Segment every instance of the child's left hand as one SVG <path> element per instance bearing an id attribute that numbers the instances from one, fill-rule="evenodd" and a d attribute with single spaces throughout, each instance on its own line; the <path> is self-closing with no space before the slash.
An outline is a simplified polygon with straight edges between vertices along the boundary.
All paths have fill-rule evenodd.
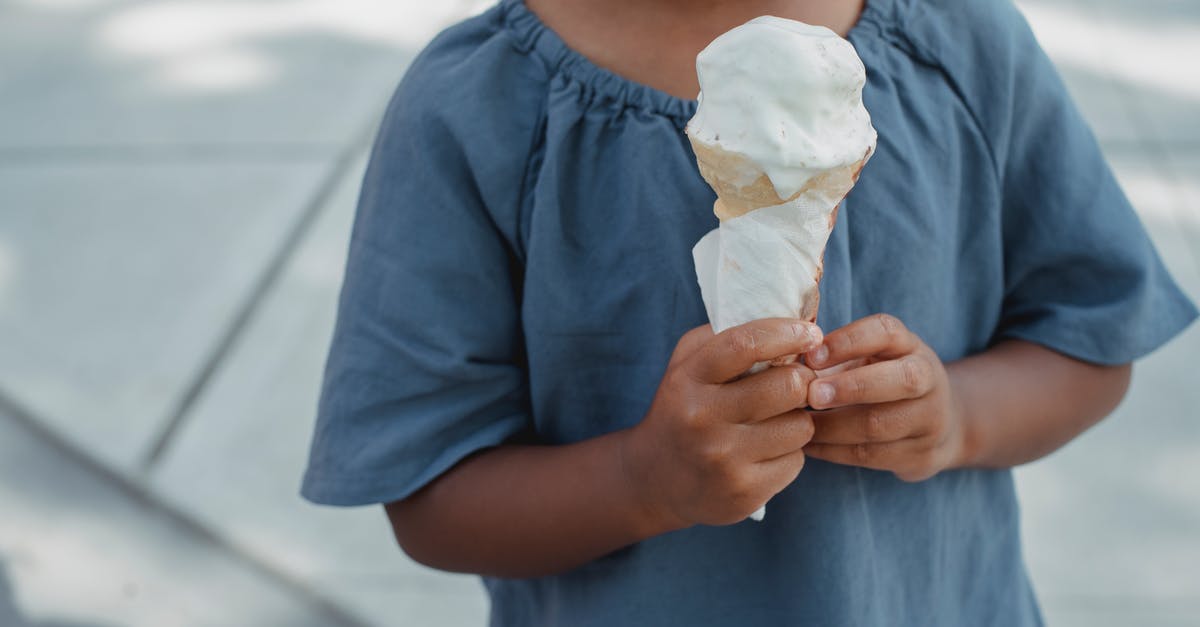
<path id="1" fill-rule="evenodd" d="M 804 446 L 805 455 L 836 463 L 890 471 L 904 481 L 921 481 L 959 463 L 965 449 L 964 417 L 951 388 L 946 368 L 936 353 L 894 316 L 879 313 L 854 322 L 826 335 L 823 345 L 806 355 L 806 363 L 820 375 L 809 386 L 808 400 L 813 410 L 829 410 L 812 413 L 816 429 L 810 444 Z"/>

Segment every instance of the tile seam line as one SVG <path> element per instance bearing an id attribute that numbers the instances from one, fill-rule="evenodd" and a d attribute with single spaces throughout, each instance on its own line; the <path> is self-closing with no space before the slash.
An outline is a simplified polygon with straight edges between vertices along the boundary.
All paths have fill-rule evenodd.
<path id="1" fill-rule="evenodd" d="M 136 505 L 162 517 L 179 529 L 216 547 L 237 564 L 264 578 L 287 596 L 299 600 L 321 614 L 321 618 L 339 627 L 370 627 L 368 623 L 323 594 L 314 586 L 245 550 L 230 539 L 155 495 L 150 489 L 105 463 L 81 447 L 73 443 L 37 417 L 36 413 L 21 404 L 6 390 L 0 388 L 0 420 L 9 420 L 28 430 L 32 435 L 79 465 L 83 471 L 113 487 Z"/>
<path id="2" fill-rule="evenodd" d="M 169 413 L 167 420 L 152 440 L 138 464 L 138 469 L 143 476 L 147 476 L 155 470 L 185 424 L 195 405 L 239 342 L 268 295 L 281 278 L 287 266 L 325 208 L 338 185 L 347 174 L 361 150 L 367 145 L 379 119 L 374 117 L 342 149 L 290 227 L 264 270 L 260 273 L 214 345 Z"/>

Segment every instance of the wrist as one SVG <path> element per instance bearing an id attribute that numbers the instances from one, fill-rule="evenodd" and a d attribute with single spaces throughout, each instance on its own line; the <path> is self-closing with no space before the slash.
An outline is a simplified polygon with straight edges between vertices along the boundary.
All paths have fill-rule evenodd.
<path id="1" fill-rule="evenodd" d="M 949 366 L 947 373 L 950 384 L 950 404 L 952 414 L 957 425 L 958 441 L 957 453 L 951 465 L 952 468 L 967 468 L 976 466 L 980 457 L 985 437 L 975 413 L 971 411 L 965 384 L 961 377 L 955 376 L 953 368 Z"/>
<path id="2" fill-rule="evenodd" d="M 638 434 L 635 428 L 628 428 L 613 433 L 617 460 L 617 477 L 619 498 L 624 505 L 623 509 L 629 513 L 630 523 L 640 539 L 652 537 L 688 527 L 688 523 L 675 515 L 650 495 L 645 488 L 647 481 L 642 465 L 638 463 Z"/>

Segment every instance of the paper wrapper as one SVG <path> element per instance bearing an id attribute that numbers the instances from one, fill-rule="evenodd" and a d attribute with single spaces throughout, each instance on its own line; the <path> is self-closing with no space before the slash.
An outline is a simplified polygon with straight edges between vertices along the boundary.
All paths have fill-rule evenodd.
<path id="1" fill-rule="evenodd" d="M 693 140 L 702 173 L 719 195 L 713 211 L 721 218 L 720 226 L 707 234 L 693 247 L 693 256 L 702 298 L 715 333 L 761 318 L 782 317 L 800 318 L 815 322 L 819 304 L 819 282 L 823 273 L 824 249 L 836 220 L 838 205 L 853 186 L 873 150 L 869 150 L 859 163 L 822 173 L 787 201 L 769 204 L 781 200 L 765 176 L 758 176 L 734 155 L 707 147 Z M 759 362 L 746 374 L 753 374 L 769 366 L 769 362 Z M 765 507 L 750 516 L 761 521 L 765 515 Z"/>
<path id="2" fill-rule="evenodd" d="M 720 227 L 709 232 L 693 247 L 693 256 L 703 301 L 711 323 L 716 333 L 756 319 L 775 317 L 795 317 L 815 321 L 819 299 L 818 285 L 822 270 L 823 250 L 830 234 L 836 206 L 814 206 L 802 196 L 795 200 L 749 212 L 722 222 Z"/>
<path id="3" fill-rule="evenodd" d="M 694 141 L 701 172 L 720 195 L 713 210 L 721 219 L 720 226 L 704 236 L 692 249 L 703 301 L 715 333 L 757 319 L 775 317 L 795 317 L 815 322 L 819 303 L 819 282 L 823 273 L 824 249 L 835 223 L 838 205 L 853 186 L 872 151 L 868 151 L 860 162 L 823 172 L 788 200 L 780 200 L 764 175 L 751 184 L 734 188 L 713 169 L 713 155 L 725 160 L 717 165 L 727 165 L 729 161 L 721 151 L 703 147 Z M 744 166 L 734 174 L 747 179 Z M 761 370 L 767 364 L 757 364 L 751 372 Z"/>
<path id="4" fill-rule="evenodd" d="M 822 269 L 822 255 L 837 208 L 814 206 L 802 196 L 790 202 L 755 210 L 722 222 L 720 227 L 709 232 L 693 247 L 693 256 L 703 301 L 715 333 L 760 318 L 775 317 L 800 317 L 814 321 L 819 300 L 818 284 Z M 750 518 L 760 521 L 765 517 L 765 506 L 753 513 Z M 760 362 L 751 369 L 751 373 L 766 369 L 768 362 Z"/>

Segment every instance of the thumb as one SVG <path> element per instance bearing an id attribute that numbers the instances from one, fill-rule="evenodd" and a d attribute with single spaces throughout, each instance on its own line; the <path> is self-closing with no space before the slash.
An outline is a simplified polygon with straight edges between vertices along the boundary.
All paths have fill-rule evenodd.
<path id="1" fill-rule="evenodd" d="M 670 366 L 685 359 L 714 337 L 715 333 L 710 324 L 706 323 L 689 330 L 679 339 L 673 352 L 668 365 Z"/>

